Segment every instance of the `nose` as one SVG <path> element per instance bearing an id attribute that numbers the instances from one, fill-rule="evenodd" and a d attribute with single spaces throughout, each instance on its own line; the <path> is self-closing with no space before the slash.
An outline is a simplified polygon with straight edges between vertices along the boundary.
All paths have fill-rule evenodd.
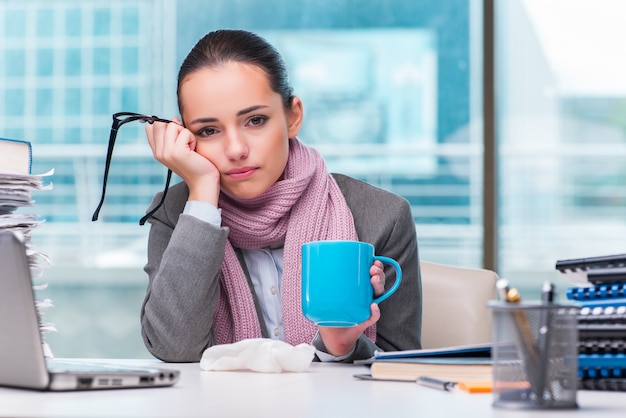
<path id="1" fill-rule="evenodd" d="M 238 160 L 245 159 L 248 155 L 249 150 L 247 142 L 244 135 L 239 132 L 235 130 L 227 134 L 226 136 L 225 153 L 227 157 L 232 160 Z"/>

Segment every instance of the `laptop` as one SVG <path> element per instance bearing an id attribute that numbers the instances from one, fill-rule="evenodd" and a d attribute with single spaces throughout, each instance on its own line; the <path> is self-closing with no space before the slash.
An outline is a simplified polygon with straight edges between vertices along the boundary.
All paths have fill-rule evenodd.
<path id="1" fill-rule="evenodd" d="M 126 388 L 139 388 L 173 386 L 179 379 L 180 371 L 156 367 L 131 367 L 120 364 L 108 364 L 78 359 L 45 359 L 41 333 L 39 329 L 39 316 L 35 301 L 35 296 L 22 234 L 6 231 L 0 231 L 0 386 L 6 386 L 30 389 L 57 391 Z"/>

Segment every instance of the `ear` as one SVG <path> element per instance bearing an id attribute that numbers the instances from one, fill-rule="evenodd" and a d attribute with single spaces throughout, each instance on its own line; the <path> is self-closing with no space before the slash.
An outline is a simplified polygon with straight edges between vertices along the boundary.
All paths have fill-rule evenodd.
<path id="1" fill-rule="evenodd" d="M 287 116 L 288 120 L 288 137 L 293 138 L 297 136 L 301 127 L 303 120 L 303 106 L 302 102 L 299 97 L 294 97 L 291 103 L 291 107 L 288 112 Z"/>

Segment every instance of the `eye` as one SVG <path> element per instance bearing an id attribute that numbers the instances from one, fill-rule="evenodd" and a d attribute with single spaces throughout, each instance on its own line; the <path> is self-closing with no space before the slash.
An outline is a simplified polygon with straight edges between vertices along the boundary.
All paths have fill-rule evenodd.
<path id="1" fill-rule="evenodd" d="M 264 125 L 268 118 L 266 116 L 256 115 L 249 118 L 247 124 L 251 126 L 256 127 Z"/>
<path id="2" fill-rule="evenodd" d="M 205 127 L 200 129 L 196 132 L 195 136 L 204 138 L 208 137 L 217 133 L 216 129 L 212 127 Z"/>

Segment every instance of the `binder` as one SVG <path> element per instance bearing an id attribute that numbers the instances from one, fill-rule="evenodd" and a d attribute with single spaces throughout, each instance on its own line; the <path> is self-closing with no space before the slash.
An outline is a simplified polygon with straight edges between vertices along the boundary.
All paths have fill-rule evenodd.
<path id="1" fill-rule="evenodd" d="M 613 299 L 626 297 L 626 277 L 623 282 L 618 282 L 602 284 L 598 284 L 594 286 L 586 286 L 572 287 L 568 289 L 566 294 L 567 298 L 571 300 L 582 301 L 600 299 Z"/>
<path id="2" fill-rule="evenodd" d="M 620 266 L 608 267 L 596 268 L 588 269 L 587 274 L 588 280 L 593 283 L 613 283 L 626 282 L 626 267 L 624 267 Z"/>
<path id="3" fill-rule="evenodd" d="M 579 389 L 584 390 L 616 391 L 626 391 L 626 378 L 597 378 L 593 379 L 581 379 L 579 382 Z"/>
<path id="4" fill-rule="evenodd" d="M 577 320 L 577 328 L 579 336 L 578 349 L 578 388 L 585 390 L 601 390 L 626 391 L 626 254 L 616 254 L 614 255 L 557 261 L 555 268 L 565 275 L 575 274 L 584 277 L 583 284 L 573 286 L 567 290 L 566 297 L 575 302 L 581 307 Z"/>
<path id="5" fill-rule="evenodd" d="M 626 254 L 616 254 L 614 255 L 600 256 L 584 258 L 570 259 L 558 260 L 555 267 L 562 273 L 566 274 L 570 273 L 585 272 L 588 274 L 592 269 L 605 269 L 626 268 Z"/>
<path id="6" fill-rule="evenodd" d="M 0 172 L 7 172 L 23 174 L 31 174 L 32 164 L 32 147 L 30 142 L 22 140 L 4 138 L 0 138 Z"/>
<path id="7" fill-rule="evenodd" d="M 579 354 L 578 359 L 578 375 L 581 380 L 585 380 L 597 378 L 607 379 L 608 378 L 622 378 L 626 379 L 626 354 L 593 354 L 589 355 L 583 354 Z"/>

